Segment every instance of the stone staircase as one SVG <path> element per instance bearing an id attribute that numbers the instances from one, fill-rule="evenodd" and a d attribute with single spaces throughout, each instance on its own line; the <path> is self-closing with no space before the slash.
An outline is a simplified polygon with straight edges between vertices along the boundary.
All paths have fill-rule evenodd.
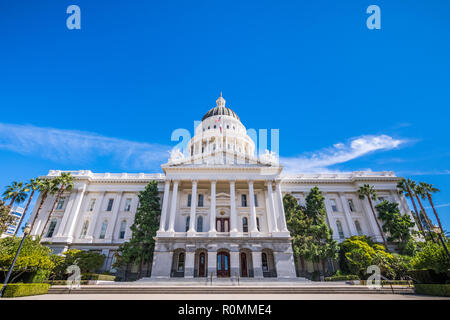
<path id="1" fill-rule="evenodd" d="M 246 283 L 237 285 L 229 285 L 213 283 L 213 285 L 198 284 L 194 285 L 189 285 L 185 284 L 181 285 L 176 284 L 154 283 L 151 284 L 143 282 L 139 283 L 118 283 L 108 284 L 86 285 L 81 286 L 81 289 L 74 289 L 70 290 L 67 286 L 52 286 L 48 293 L 51 294 L 393 294 L 410 294 L 414 293 L 414 288 L 405 286 L 393 286 L 392 290 L 390 286 L 386 286 L 380 289 L 372 289 L 366 286 L 356 285 L 351 285 L 343 283 L 335 284 L 322 283 L 266 284 L 250 284 Z"/>

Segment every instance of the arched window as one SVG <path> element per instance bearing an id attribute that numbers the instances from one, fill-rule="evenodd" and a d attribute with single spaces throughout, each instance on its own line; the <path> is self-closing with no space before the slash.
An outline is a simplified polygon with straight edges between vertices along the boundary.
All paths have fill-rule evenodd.
<path id="1" fill-rule="evenodd" d="M 88 229 L 89 225 L 89 221 L 87 220 L 86 220 L 83 225 L 82 228 L 81 235 L 80 233 L 80 238 L 84 238 L 86 236 Z"/>
<path id="2" fill-rule="evenodd" d="M 124 220 L 121 222 L 119 234 L 119 239 L 123 239 L 125 238 L 126 226 L 127 223 L 126 220 Z"/>
<path id="3" fill-rule="evenodd" d="M 197 232 L 203 232 L 203 217 L 201 216 L 200 215 L 197 219 Z"/>
<path id="4" fill-rule="evenodd" d="M 248 232 L 248 221 L 247 217 L 243 217 L 242 220 L 243 228 L 243 232 Z"/>
<path id="5" fill-rule="evenodd" d="M 199 194 L 198 197 L 198 207 L 203 207 L 204 203 L 203 204 L 204 196 L 203 194 Z"/>
<path id="6" fill-rule="evenodd" d="M 341 220 L 336 220 L 336 224 L 339 236 L 340 239 L 344 239 L 345 237 L 343 230 L 342 225 L 340 221 Z"/>
<path id="7" fill-rule="evenodd" d="M 190 221 L 190 216 L 187 216 L 186 219 L 185 231 L 186 233 L 189 229 Z"/>
<path id="8" fill-rule="evenodd" d="M 268 265 L 267 254 L 263 252 L 261 256 L 262 260 L 262 266 L 263 272 L 267 272 L 268 270 Z"/>
<path id="9" fill-rule="evenodd" d="M 184 270 L 184 264 L 185 256 L 184 252 L 181 252 L 178 257 L 178 261 L 177 270 L 179 272 L 183 272 Z"/>
<path id="10" fill-rule="evenodd" d="M 355 225 L 358 235 L 361 235 L 359 236 L 363 235 L 362 229 L 360 224 L 358 220 L 355 220 Z"/>
<path id="11" fill-rule="evenodd" d="M 102 225 L 101 228 L 100 234 L 99 237 L 100 239 L 104 239 L 105 237 L 108 224 L 108 222 L 109 221 L 105 220 Z"/>

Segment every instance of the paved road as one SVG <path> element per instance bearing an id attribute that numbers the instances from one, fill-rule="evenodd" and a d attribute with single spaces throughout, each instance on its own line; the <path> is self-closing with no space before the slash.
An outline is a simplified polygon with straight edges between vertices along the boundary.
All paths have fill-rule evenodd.
<path id="1" fill-rule="evenodd" d="M 44 295 L 15 298 L 13 299 L 30 300 L 224 300 L 250 300 L 254 299 L 261 300 L 434 300 L 438 299 L 450 300 L 450 298 L 415 295 L 387 294 L 257 294 L 259 295 L 251 294 L 182 294 L 48 294 Z"/>

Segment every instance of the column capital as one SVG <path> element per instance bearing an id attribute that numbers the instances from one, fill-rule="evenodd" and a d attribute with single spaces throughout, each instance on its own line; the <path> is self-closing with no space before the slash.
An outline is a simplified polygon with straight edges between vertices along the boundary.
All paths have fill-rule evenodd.
<path id="1" fill-rule="evenodd" d="M 193 179 L 191 180 L 192 184 L 197 184 L 198 183 L 198 179 Z"/>

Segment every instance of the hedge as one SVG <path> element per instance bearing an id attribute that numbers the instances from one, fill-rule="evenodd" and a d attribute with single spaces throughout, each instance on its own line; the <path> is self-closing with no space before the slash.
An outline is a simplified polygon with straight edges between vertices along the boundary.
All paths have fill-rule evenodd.
<path id="1" fill-rule="evenodd" d="M 13 284 L 8 284 L 4 292 L 3 297 L 8 298 L 25 296 L 40 295 L 48 293 L 50 285 L 46 283 L 15 283 Z"/>
<path id="2" fill-rule="evenodd" d="M 115 276 L 111 275 L 101 274 L 89 273 L 85 273 L 87 274 L 83 274 L 81 279 L 84 280 L 94 280 L 109 281 L 113 281 L 115 280 Z"/>
<path id="3" fill-rule="evenodd" d="M 67 285 L 71 283 L 71 281 L 67 280 L 47 280 L 43 282 L 52 285 Z M 89 284 L 89 281 L 87 280 L 80 280 L 80 285 L 85 285 Z"/>
<path id="4" fill-rule="evenodd" d="M 436 296 L 441 296 L 450 297 L 450 284 L 416 284 L 414 285 L 415 289 L 415 293 L 420 294 Z"/>
<path id="5" fill-rule="evenodd" d="M 359 280 L 359 276 L 355 275 L 337 275 L 335 276 L 326 277 L 325 280 L 326 281 L 346 281 L 355 280 Z"/>
<path id="6" fill-rule="evenodd" d="M 446 281 L 450 280 L 450 272 L 444 273 L 437 273 L 432 270 L 427 270 L 424 269 L 420 270 L 410 270 L 406 273 L 417 282 L 421 284 L 441 284 L 446 283 Z"/>

